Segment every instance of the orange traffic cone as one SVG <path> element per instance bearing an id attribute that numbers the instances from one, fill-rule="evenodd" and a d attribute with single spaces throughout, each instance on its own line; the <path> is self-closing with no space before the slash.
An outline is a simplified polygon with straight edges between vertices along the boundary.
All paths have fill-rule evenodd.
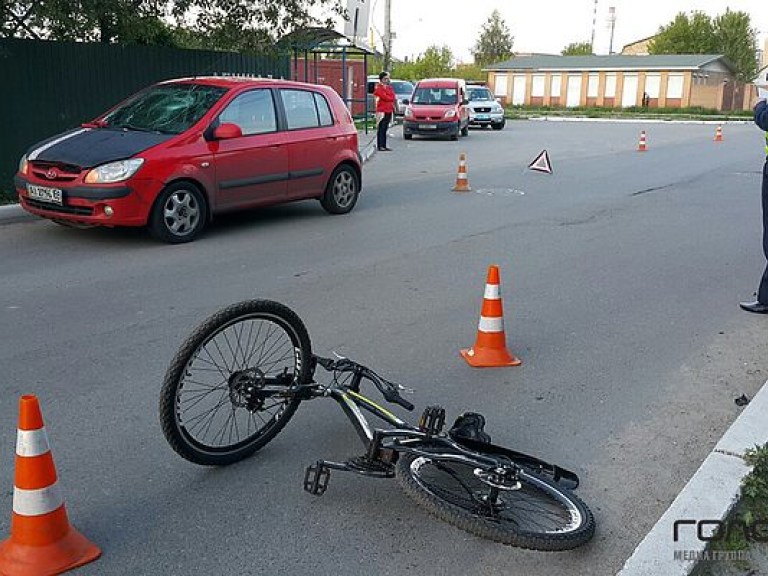
<path id="1" fill-rule="evenodd" d="M 506 347 L 506 339 L 504 330 L 502 302 L 500 295 L 500 278 L 498 265 L 491 265 L 488 270 L 487 279 L 476 341 L 472 348 L 461 350 L 461 354 L 469 365 L 475 367 L 493 367 L 516 366 L 521 364 L 521 360 L 510 353 Z"/>
<path id="2" fill-rule="evenodd" d="M 0 576 L 53 576 L 95 560 L 101 555 L 101 550 L 82 535 L 69 524 L 65 507 L 37 398 L 31 395 L 21 396 L 15 463 L 15 479 L 10 538 L 0 543 Z"/>
<path id="3" fill-rule="evenodd" d="M 716 129 L 716 134 L 714 138 L 715 143 L 716 142 L 722 142 L 723 138 L 722 129 L 720 125 L 718 125 Z"/>
<path id="4" fill-rule="evenodd" d="M 472 191 L 468 181 L 466 161 L 466 153 L 461 153 L 459 157 L 459 164 L 455 187 L 451 190 L 458 192 L 465 192 Z"/>
<path id="5" fill-rule="evenodd" d="M 647 151 L 646 137 L 646 133 L 643 129 L 640 134 L 640 138 L 638 147 L 638 151 L 643 152 Z"/>

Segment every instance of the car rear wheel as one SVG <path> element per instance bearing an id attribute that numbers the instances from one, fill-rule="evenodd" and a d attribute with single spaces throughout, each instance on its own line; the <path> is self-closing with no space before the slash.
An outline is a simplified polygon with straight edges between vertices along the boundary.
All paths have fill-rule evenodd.
<path id="1" fill-rule="evenodd" d="M 360 190 L 360 180 L 355 170 L 349 165 L 344 164 L 336 168 L 328 182 L 325 192 L 321 200 L 322 207 L 328 212 L 332 214 L 344 214 L 350 212 L 356 204 Z"/>
<path id="2" fill-rule="evenodd" d="M 149 227 L 150 233 L 157 239 L 169 243 L 182 243 L 194 240 L 200 233 L 205 226 L 207 219 L 207 207 L 201 191 L 193 184 L 188 182 L 178 182 L 165 188 L 156 201 L 150 214 Z"/>

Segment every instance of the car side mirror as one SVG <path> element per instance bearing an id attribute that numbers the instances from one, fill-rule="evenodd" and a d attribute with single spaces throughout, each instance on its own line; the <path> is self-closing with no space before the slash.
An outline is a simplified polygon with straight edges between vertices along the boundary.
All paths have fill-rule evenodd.
<path id="1" fill-rule="evenodd" d="M 495 101 L 500 104 L 501 104 L 501 99 L 499 98 L 495 98 Z"/>
<path id="2" fill-rule="evenodd" d="M 461 101 L 461 104 L 465 106 L 469 104 L 469 100 L 465 99 Z"/>
<path id="3" fill-rule="evenodd" d="M 214 140 L 222 140 L 231 139 L 235 138 L 242 137 L 242 132 L 241 128 L 237 125 L 233 123 L 222 123 L 214 130 L 213 135 Z"/>
<path id="4" fill-rule="evenodd" d="M 407 105 L 411 104 L 410 103 L 409 99 L 403 99 L 402 102 L 402 104 Z"/>

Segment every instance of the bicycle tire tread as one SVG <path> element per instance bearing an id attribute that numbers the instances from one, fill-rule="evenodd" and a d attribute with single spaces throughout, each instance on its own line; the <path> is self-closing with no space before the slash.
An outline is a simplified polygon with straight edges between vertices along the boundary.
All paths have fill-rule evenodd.
<path id="1" fill-rule="evenodd" d="M 217 330 L 223 325 L 240 317 L 258 313 L 279 317 L 293 328 L 302 351 L 300 381 L 305 382 L 310 376 L 311 343 L 306 328 L 298 315 L 289 308 L 277 302 L 269 300 L 246 300 L 228 306 L 214 313 L 197 326 L 183 342 L 172 359 L 164 377 L 160 395 L 159 412 L 161 427 L 167 442 L 174 451 L 187 460 L 202 465 L 226 465 L 244 459 L 260 449 L 276 436 L 288 422 L 298 407 L 300 400 L 295 400 L 287 404 L 281 417 L 266 433 L 247 446 L 231 453 L 207 454 L 193 448 L 183 438 L 177 426 L 175 415 L 176 396 L 180 377 L 190 358 L 211 333 Z"/>

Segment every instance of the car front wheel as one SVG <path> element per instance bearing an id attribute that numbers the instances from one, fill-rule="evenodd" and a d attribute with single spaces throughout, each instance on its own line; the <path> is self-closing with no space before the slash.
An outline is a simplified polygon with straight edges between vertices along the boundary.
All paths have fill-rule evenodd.
<path id="1" fill-rule="evenodd" d="M 336 168 L 328 182 L 325 192 L 321 199 L 321 205 L 328 212 L 332 214 L 344 214 L 350 212 L 354 207 L 357 201 L 360 190 L 360 180 L 355 170 L 350 166 L 345 164 Z"/>
<path id="2" fill-rule="evenodd" d="M 201 191 L 193 184 L 188 182 L 178 182 L 165 188 L 155 202 L 150 215 L 149 224 L 150 233 L 158 240 L 173 244 L 189 242 L 195 239 L 204 228 L 207 220 L 207 207 Z"/>

